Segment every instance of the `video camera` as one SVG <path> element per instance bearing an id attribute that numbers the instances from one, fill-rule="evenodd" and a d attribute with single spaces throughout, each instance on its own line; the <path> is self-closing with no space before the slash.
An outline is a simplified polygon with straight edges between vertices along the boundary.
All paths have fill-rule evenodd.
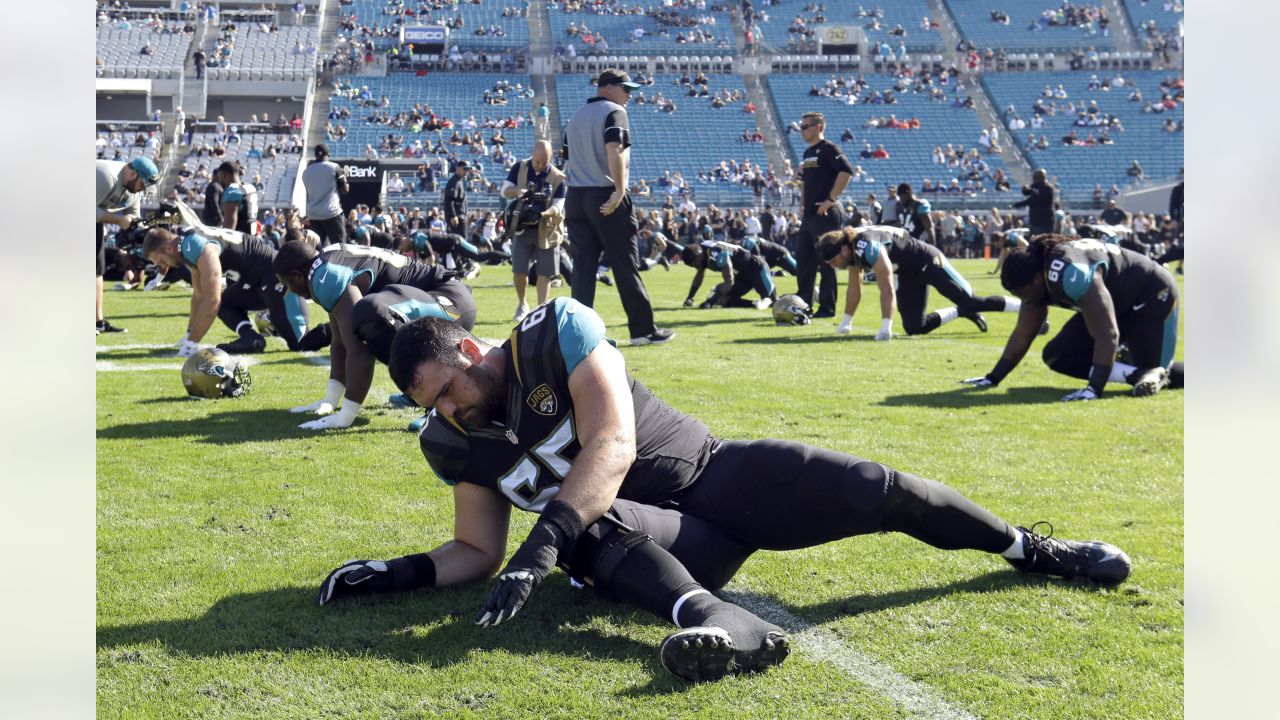
<path id="1" fill-rule="evenodd" d="M 163 202 L 156 210 L 144 215 L 134 222 L 130 229 L 118 231 L 115 236 L 115 245 L 123 249 L 134 245 L 141 246 L 147 232 L 154 227 L 169 226 L 181 224 L 182 219 L 177 206 L 169 202 Z"/>
<path id="2" fill-rule="evenodd" d="M 551 204 L 552 187 L 548 184 L 539 190 L 529 187 L 516 199 L 509 204 L 504 213 L 504 233 L 502 238 L 504 242 L 514 237 L 516 233 L 532 228 L 538 228 L 543 214 Z"/>

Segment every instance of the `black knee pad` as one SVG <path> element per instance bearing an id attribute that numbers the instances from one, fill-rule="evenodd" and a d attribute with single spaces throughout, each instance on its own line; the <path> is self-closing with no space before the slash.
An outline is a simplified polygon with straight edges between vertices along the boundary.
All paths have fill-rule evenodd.
<path id="1" fill-rule="evenodd" d="M 560 564 L 572 577 L 592 584 L 598 594 L 609 600 L 618 600 L 612 588 L 615 573 L 634 549 L 644 544 L 654 542 L 651 535 L 636 531 L 602 527 L 598 524 L 592 524 L 577 541 L 569 559 Z"/>

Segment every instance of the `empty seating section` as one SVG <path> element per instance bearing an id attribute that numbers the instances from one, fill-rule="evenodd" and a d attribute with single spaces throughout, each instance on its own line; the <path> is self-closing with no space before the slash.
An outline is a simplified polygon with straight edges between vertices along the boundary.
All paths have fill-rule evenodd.
<path id="1" fill-rule="evenodd" d="M 1184 3 L 1179 0 L 1124 0 L 1124 4 L 1128 13 L 1135 34 L 1142 36 L 1141 29 L 1153 22 L 1156 29 L 1163 31 L 1174 30 L 1184 17 Z"/>
<path id="2" fill-rule="evenodd" d="M 630 183 L 643 178 L 656 196 L 659 191 L 659 179 L 667 173 L 680 173 L 697 198 L 721 198 L 711 202 L 723 202 L 725 198 L 737 198 L 738 202 L 751 202 L 750 188 L 726 182 L 698 182 L 699 172 L 711 173 L 723 160 L 749 161 L 753 167 L 768 168 L 763 143 L 738 141 L 745 130 L 756 131 L 755 115 L 743 111 L 745 100 L 730 103 L 718 109 L 712 107 L 710 97 L 687 97 L 688 87 L 677 84 L 680 74 L 657 74 L 652 84 L 636 90 L 627 108 L 632 140 L 636 149 L 631 155 Z M 588 75 L 565 74 L 557 78 L 557 93 L 562 123 L 567 123 L 575 111 L 597 92 Z M 724 90 L 745 92 L 743 80 L 737 75 L 707 73 L 708 89 L 713 94 Z M 651 102 L 659 93 L 676 103 L 676 112 L 664 112 Z M 642 92 L 646 99 L 645 105 L 638 104 L 635 99 Z"/>
<path id="3" fill-rule="evenodd" d="M 865 103 L 870 91 L 860 93 L 858 103 L 851 106 L 836 97 L 813 97 L 809 93 L 812 86 L 821 87 L 833 77 L 826 74 L 773 74 L 768 81 L 783 130 L 793 121 L 798 122 L 806 111 L 822 112 L 826 119 L 825 138 L 842 148 L 851 164 L 866 173 L 850 182 L 845 195 L 858 202 L 871 192 L 883 199 L 885 187 L 906 181 L 918 190 L 925 179 L 948 187 L 952 178 L 959 178 L 961 187 L 966 183 L 965 170 L 933 163 L 932 152 L 936 145 L 945 149 L 949 144 L 956 150 L 976 148 L 983 129 L 974 110 L 954 106 L 955 99 L 979 92 L 978 87 L 956 92 L 954 84 L 943 86 L 943 99 L 930 99 L 930 93 L 899 92 L 893 105 Z M 983 152 L 980 157 L 989 166 L 982 183 L 986 196 L 995 193 L 992 177 L 996 170 L 1010 173 L 1000 154 Z M 891 115 L 902 122 L 914 117 L 920 121 L 917 130 L 866 126 L 870 118 L 886 118 Z M 789 142 L 794 166 L 798 167 L 806 145 L 799 131 L 786 134 Z M 871 90 L 882 92 L 895 86 L 896 78 L 886 75 L 865 75 Z M 868 143 L 872 150 L 881 145 L 890 156 L 886 159 L 864 159 L 859 156 Z M 854 141 L 839 142 L 846 128 L 852 130 Z"/>
<path id="4" fill-rule="evenodd" d="M 105 62 L 98 72 L 100 77 L 166 79 L 177 78 L 181 73 L 185 58 L 192 41 L 192 35 L 180 32 L 157 32 L 151 28 L 144 26 L 142 21 L 129 20 L 104 23 L 97 26 L 96 55 Z M 151 54 L 142 54 L 143 47 L 151 48 Z"/>
<path id="5" fill-rule="evenodd" d="M 1181 88 L 1171 92 L 1161 88 L 1161 82 L 1175 78 L 1172 72 L 1140 71 L 1122 73 L 1126 85 L 1106 92 L 1088 89 L 1092 72 L 1017 73 L 986 74 L 984 81 L 995 105 L 1004 115 L 1007 107 L 1012 106 L 1023 120 L 1030 121 L 1034 104 L 1047 86 L 1055 90 L 1062 83 L 1069 99 L 1044 100 L 1045 104 L 1057 103 L 1058 113 L 1045 117 L 1044 127 L 1039 130 L 1027 129 L 1014 132 L 1033 167 L 1044 167 L 1051 176 L 1056 176 L 1063 191 L 1076 197 L 1089 194 L 1096 183 L 1107 189 L 1113 184 L 1123 187 L 1133 180 L 1125 173 L 1134 159 L 1139 161 L 1148 179 L 1155 181 L 1175 178 L 1183 164 L 1183 133 L 1164 131 L 1165 121 L 1183 122 L 1184 104 L 1175 99 L 1181 95 Z M 1063 145 L 1063 138 L 1074 129 L 1081 140 L 1100 134 L 1101 127 L 1076 126 L 1077 114 L 1064 110 L 1068 102 L 1073 102 L 1079 112 L 1091 101 L 1096 101 L 1099 113 L 1117 115 L 1125 131 L 1109 130 L 1113 145 L 1071 146 Z M 1167 91 L 1177 106 L 1161 112 L 1142 112 L 1147 103 L 1158 104 Z M 1028 148 L 1028 140 L 1033 136 L 1047 136 L 1048 149 Z M 1135 87 L 1141 90 L 1143 101 L 1129 100 Z M 1098 75 L 1111 79 L 1115 75 L 1107 73 Z"/>
<path id="6" fill-rule="evenodd" d="M 1102 51 L 1116 48 L 1114 38 L 1101 29 L 1096 18 L 1103 5 L 1102 0 L 1065 3 L 1059 0 L 945 0 L 960 33 L 979 48 L 1002 48 L 1010 50 L 1042 51 L 1057 51 L 1092 47 Z M 1008 17 L 1007 23 L 994 21 L 993 13 L 999 11 Z"/>
<path id="7" fill-rule="evenodd" d="M 464 119 L 473 118 L 479 126 L 488 118 L 502 120 L 515 116 L 523 117 L 519 128 L 501 128 L 509 150 L 518 157 L 528 157 L 535 135 L 529 119 L 533 105 L 528 95 L 514 90 L 515 84 L 519 83 L 522 91 L 530 85 L 528 76 L 481 73 L 432 73 L 423 77 L 407 74 L 392 74 L 385 77 L 351 77 L 343 80 L 356 85 L 357 92 L 366 87 L 370 96 L 377 101 L 385 95 L 390 103 L 385 107 L 365 107 L 359 97 L 347 97 L 348 93 L 335 92 L 330 99 L 330 112 L 346 108 L 350 113 L 350 119 L 329 121 L 346 129 L 345 139 L 327 141 L 334 158 L 364 158 L 367 144 L 377 149 L 388 134 L 397 136 L 404 145 L 412 145 L 415 140 L 430 141 L 433 146 L 449 139 L 455 130 L 462 131 Z M 366 121 L 374 110 L 392 115 L 411 112 L 415 104 L 453 123 L 453 129 L 413 132 L 408 128 Z M 486 104 L 483 99 L 486 91 L 491 91 L 500 81 L 511 82 L 513 90 L 504 94 L 508 101 L 505 105 Z M 485 177 L 492 181 L 502 170 L 499 164 L 486 159 L 482 165 Z M 473 161 L 477 159 L 465 146 L 449 145 L 449 150 Z M 487 139 L 494 131 L 480 127 L 481 135 Z"/>
<path id="8" fill-rule="evenodd" d="M 317 30 L 313 27 L 299 26 L 281 26 L 278 32 L 270 33 L 264 32 L 257 25 L 243 22 L 236 24 L 234 35 L 234 51 L 225 66 L 209 66 L 209 80 L 228 80 L 250 81 L 273 80 L 301 80 L 314 73 L 319 41 Z"/>
<path id="9" fill-rule="evenodd" d="M 158 154 L 163 142 L 158 135 L 154 143 L 154 147 L 138 146 L 135 141 L 140 132 L 136 131 L 99 131 L 97 134 L 96 155 L 99 159 L 114 160 L 126 162 L 140 156 L 151 158 L 159 163 Z M 143 132 L 144 137 L 149 133 Z"/>
<path id="10" fill-rule="evenodd" d="M 855 0 L 835 0 L 822 3 L 826 11 L 820 15 L 815 11 L 805 11 L 810 0 L 783 0 L 772 6 L 757 8 L 768 13 L 769 21 L 760 23 L 765 45 L 779 52 L 810 52 L 799 45 L 806 33 L 792 31 L 820 24 L 835 26 L 855 26 L 863 28 L 869 44 L 877 45 L 887 43 L 896 50 L 900 41 L 910 53 L 933 52 L 942 46 L 941 34 L 934 26 L 927 0 L 903 0 L 878 4 Z M 930 21 L 928 29 L 924 27 L 923 21 L 928 16 Z"/>
<path id="11" fill-rule="evenodd" d="M 676 3 L 675 7 L 664 8 L 660 3 L 649 0 L 648 3 L 622 4 L 629 14 L 606 14 L 585 10 L 566 10 L 563 5 L 552 4 L 548 6 L 553 47 L 561 46 L 567 48 L 571 42 L 576 55 L 601 54 L 645 55 L 665 54 L 731 55 L 736 51 L 731 21 L 727 13 L 711 10 L 708 2 L 706 10 L 693 8 L 691 3 Z M 596 39 L 601 37 L 605 40 L 605 49 L 601 50 L 596 44 Z"/>
<path id="12" fill-rule="evenodd" d="M 464 49 L 505 49 L 526 47 L 529 43 L 528 21 L 524 18 L 521 0 L 484 0 L 480 2 L 452 2 L 413 0 L 356 0 L 352 5 L 339 8 L 343 17 L 354 15 L 357 25 L 369 28 L 373 33 L 372 39 L 380 49 L 399 44 L 399 28 L 403 25 L 438 25 L 445 24 L 450 26 L 449 44 Z M 340 35 L 352 38 L 352 31 L 340 29 Z M 360 40 L 368 39 L 358 31 L 355 35 Z M 460 27 L 451 27 L 461 21 Z"/>
<path id="13" fill-rule="evenodd" d="M 253 183 L 256 175 L 262 181 L 255 184 L 259 192 L 259 205 L 265 207 L 289 204 L 301 157 L 299 153 L 278 152 L 274 157 L 249 157 L 251 147 L 261 151 L 269 144 L 284 146 L 285 137 L 272 132 L 262 133 L 246 133 L 240 136 L 240 142 L 221 143 L 226 155 L 219 157 L 206 153 L 201 157 L 191 152 L 183 161 L 183 167 L 193 175 L 185 183 L 197 191 L 200 197 L 198 204 L 203 204 L 203 192 L 207 181 L 194 179 L 194 174 L 201 165 L 210 173 L 225 160 L 237 160 L 244 169 L 242 181 Z M 191 147 L 202 147 L 211 148 L 218 145 L 219 137 L 213 132 L 198 132 L 193 135 Z M 185 152 L 191 148 L 181 148 Z"/>

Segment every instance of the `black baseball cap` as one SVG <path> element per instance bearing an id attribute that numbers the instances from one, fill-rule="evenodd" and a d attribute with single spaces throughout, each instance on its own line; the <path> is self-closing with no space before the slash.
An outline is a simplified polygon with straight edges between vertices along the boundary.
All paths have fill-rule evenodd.
<path id="1" fill-rule="evenodd" d="M 456 162 L 455 168 L 459 167 L 464 168 L 469 168 L 470 164 L 467 160 L 463 159 Z"/>
<path id="2" fill-rule="evenodd" d="M 610 85 L 620 85 L 629 90 L 633 90 L 642 86 L 639 83 L 633 82 L 628 74 L 624 71 L 614 68 L 610 68 L 601 72 L 597 78 L 595 84 L 599 87 Z"/>
<path id="3" fill-rule="evenodd" d="M 314 148 L 314 153 L 317 159 L 329 157 L 329 150 L 325 144 L 321 143 L 322 144 L 317 144 Z"/>

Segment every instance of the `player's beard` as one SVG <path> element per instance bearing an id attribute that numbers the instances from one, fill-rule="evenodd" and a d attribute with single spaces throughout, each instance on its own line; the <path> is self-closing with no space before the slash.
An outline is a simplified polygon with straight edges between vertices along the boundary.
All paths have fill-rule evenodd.
<path id="1" fill-rule="evenodd" d="M 476 404 L 458 418 L 461 423 L 474 429 L 482 429 L 488 426 L 492 420 L 501 419 L 503 400 L 505 395 L 503 383 L 488 369 L 480 365 L 475 365 L 468 369 L 469 378 L 475 387 L 477 398 Z"/>

